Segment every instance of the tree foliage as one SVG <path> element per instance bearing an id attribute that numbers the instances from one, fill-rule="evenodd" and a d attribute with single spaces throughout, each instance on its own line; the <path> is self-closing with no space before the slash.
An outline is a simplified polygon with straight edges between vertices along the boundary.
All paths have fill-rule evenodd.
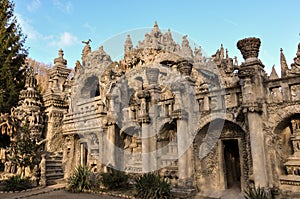
<path id="1" fill-rule="evenodd" d="M 22 34 L 20 26 L 17 23 L 16 17 L 14 15 L 14 4 L 8 0 L 0 0 L 0 60 L 0 82 L 1 80 L 0 89 L 0 112 L 5 113 L 9 113 L 11 108 L 17 104 L 20 90 L 24 88 L 24 73 L 25 69 L 24 65 L 27 54 L 27 50 L 24 46 L 25 41 L 26 37 Z"/>
<path id="2" fill-rule="evenodd" d="M 49 76 L 47 71 L 51 68 L 51 64 L 47 64 L 40 62 L 37 61 L 33 59 L 29 58 L 27 58 L 26 62 L 27 60 L 28 67 L 32 67 L 36 76 L 37 81 L 39 90 L 41 94 L 44 94 L 48 87 L 49 81 Z"/>

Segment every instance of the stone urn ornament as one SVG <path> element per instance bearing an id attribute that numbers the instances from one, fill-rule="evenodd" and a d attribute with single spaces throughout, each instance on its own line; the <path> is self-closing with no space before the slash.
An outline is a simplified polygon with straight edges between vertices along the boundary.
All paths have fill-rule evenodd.
<path id="1" fill-rule="evenodd" d="M 146 71 L 146 75 L 149 85 L 157 84 L 159 73 L 159 69 L 157 68 L 147 68 Z"/>
<path id="2" fill-rule="evenodd" d="M 177 67 L 179 71 L 182 75 L 189 76 L 191 74 L 192 68 L 193 65 L 186 59 L 181 59 L 183 60 L 179 60 L 177 63 L 178 67 Z"/>
<path id="3" fill-rule="evenodd" d="M 246 62 L 248 61 L 257 60 L 258 58 L 259 50 L 261 43 L 260 39 L 259 38 L 251 37 L 250 38 L 246 38 L 238 41 L 237 46 L 237 47 L 241 52 Z"/>

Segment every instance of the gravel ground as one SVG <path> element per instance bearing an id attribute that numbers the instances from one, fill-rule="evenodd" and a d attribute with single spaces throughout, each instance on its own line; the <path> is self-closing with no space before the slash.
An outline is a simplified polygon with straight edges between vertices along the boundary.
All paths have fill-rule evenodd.
<path id="1" fill-rule="evenodd" d="M 26 197 L 29 199 L 121 199 L 119 198 L 106 195 L 97 194 L 81 193 L 73 193 L 67 192 L 63 190 L 56 190 L 58 191 L 54 191 L 47 193 L 34 196 Z"/>
<path id="2" fill-rule="evenodd" d="M 108 195 L 95 193 L 71 193 L 64 190 L 65 184 L 56 184 L 58 185 L 54 185 L 46 187 L 39 187 L 23 192 L 19 192 L 13 193 L 3 192 L 5 193 L 0 192 L 0 199 L 19 199 L 23 198 L 36 199 L 65 199 L 86 199 L 84 198 L 93 199 L 120 199 L 120 197 L 116 197 Z"/>

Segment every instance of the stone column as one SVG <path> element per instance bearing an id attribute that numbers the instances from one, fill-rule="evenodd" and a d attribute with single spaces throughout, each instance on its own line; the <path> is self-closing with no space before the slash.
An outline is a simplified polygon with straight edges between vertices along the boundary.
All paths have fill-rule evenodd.
<path id="1" fill-rule="evenodd" d="M 115 128 L 115 123 L 110 123 L 108 124 L 107 133 L 107 139 L 106 144 L 107 142 L 106 153 L 106 157 L 107 162 L 105 163 L 109 164 L 114 167 L 116 166 L 116 160 L 115 155 L 116 157 L 115 150 L 116 145 Z"/>
<path id="2" fill-rule="evenodd" d="M 185 187 L 189 185 L 190 185 L 191 177 L 189 170 L 189 166 L 190 162 L 189 157 L 189 148 L 187 151 L 186 149 L 188 142 L 188 136 L 187 136 L 189 132 L 187 132 L 188 128 L 187 120 L 187 116 L 185 112 L 180 112 L 178 116 L 179 116 L 177 120 L 177 134 L 178 152 L 179 156 L 178 163 L 178 171 L 179 185 Z"/>
<path id="3" fill-rule="evenodd" d="M 153 166 L 151 151 L 151 127 L 148 121 L 144 121 L 142 124 L 142 169 L 143 169 L 142 171 L 146 173 L 152 171 Z"/>
<path id="4" fill-rule="evenodd" d="M 85 151 L 84 146 L 85 148 L 84 143 L 80 143 L 80 164 L 81 166 L 85 166 L 84 163 L 84 155 Z"/>
<path id="5" fill-rule="evenodd" d="M 186 89 L 190 89 L 186 85 L 187 83 L 192 84 L 190 76 L 192 69 L 192 65 L 187 59 L 183 59 L 178 61 L 178 70 L 185 79 L 183 82 L 179 81 L 172 85 L 172 89 L 175 94 L 175 98 L 174 111 L 172 112 L 172 116 L 177 122 L 177 137 L 178 153 L 179 157 L 178 162 L 178 188 L 173 190 L 175 197 L 184 198 L 190 197 L 194 195 L 196 191 L 194 187 L 192 182 L 193 170 L 192 159 L 193 153 L 191 143 L 191 134 L 189 124 L 190 126 L 189 120 L 192 115 L 189 115 L 191 108 L 191 102 L 186 96 L 188 93 Z M 188 110 L 189 112 L 185 111 Z"/>
<path id="6" fill-rule="evenodd" d="M 116 101 L 117 96 L 113 94 L 109 94 L 108 93 L 107 98 L 109 101 L 109 110 L 107 116 L 107 124 L 106 129 L 107 127 L 106 141 L 107 145 L 106 149 L 107 151 L 105 155 L 106 155 L 106 164 L 109 164 L 114 167 L 117 168 L 121 164 L 117 165 L 117 161 L 116 138 L 116 129 L 117 113 L 115 109 L 117 105 L 115 101 Z"/>
<path id="7" fill-rule="evenodd" d="M 151 127 L 149 114 L 148 105 L 149 102 L 147 101 L 150 97 L 150 95 L 148 91 L 143 90 L 138 93 L 138 97 L 139 97 L 141 101 L 140 106 L 140 111 L 138 119 L 141 124 L 142 128 L 141 136 L 142 142 L 142 171 L 146 173 L 151 171 L 152 167 L 151 154 L 151 135 L 152 135 L 151 131 L 152 131 Z"/>
<path id="8" fill-rule="evenodd" d="M 240 66 L 239 75 L 242 83 L 242 87 L 243 103 L 244 110 L 247 114 L 249 132 L 250 136 L 250 141 L 253 164 L 253 176 L 256 187 L 267 187 L 268 185 L 267 171 L 265 151 L 264 144 L 264 135 L 263 126 L 264 106 L 265 92 L 263 83 L 264 77 L 265 72 L 263 68 L 264 66 L 258 58 L 259 49 L 260 45 L 260 40 L 257 38 L 245 38 L 247 39 L 240 40 L 237 44 L 237 46 L 240 50 L 245 60 Z"/>

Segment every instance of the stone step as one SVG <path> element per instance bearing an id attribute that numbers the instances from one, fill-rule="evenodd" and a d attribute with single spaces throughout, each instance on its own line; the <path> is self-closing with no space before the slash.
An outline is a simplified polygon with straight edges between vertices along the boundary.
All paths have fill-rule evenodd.
<path id="1" fill-rule="evenodd" d="M 66 180 L 62 178 L 61 179 L 49 180 L 47 180 L 47 186 L 51 185 L 60 184 L 66 183 Z"/>
<path id="2" fill-rule="evenodd" d="M 61 169 L 62 169 L 62 166 L 54 165 L 50 165 L 46 167 L 46 172 L 48 170 Z"/>
<path id="3" fill-rule="evenodd" d="M 64 159 L 60 158 L 47 158 L 46 161 L 62 161 Z"/>
<path id="4" fill-rule="evenodd" d="M 46 174 L 59 173 L 63 173 L 63 169 L 61 168 L 52 168 L 50 169 L 46 169 Z"/>
<path id="5" fill-rule="evenodd" d="M 52 180 L 55 179 L 59 179 L 64 177 L 64 173 L 60 173 L 62 172 L 58 173 L 53 173 L 47 174 L 46 172 L 46 176 L 47 180 L 52 179 Z"/>
<path id="6" fill-rule="evenodd" d="M 60 161 L 47 161 L 46 164 L 47 167 L 48 165 L 51 166 L 62 166 L 62 162 Z"/>
<path id="7" fill-rule="evenodd" d="M 62 157 L 63 153 L 64 152 L 51 152 L 47 155 L 61 155 Z"/>
<path id="8" fill-rule="evenodd" d="M 47 164 L 51 163 L 49 164 L 53 163 L 57 163 L 61 164 L 62 162 L 62 160 L 46 160 L 46 164 Z"/>

